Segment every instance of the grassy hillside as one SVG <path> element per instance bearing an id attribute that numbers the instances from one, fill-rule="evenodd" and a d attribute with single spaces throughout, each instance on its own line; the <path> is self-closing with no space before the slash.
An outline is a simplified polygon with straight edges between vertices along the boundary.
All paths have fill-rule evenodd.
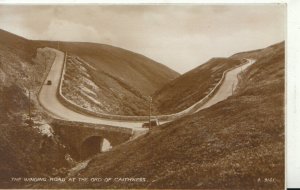
<path id="1" fill-rule="evenodd" d="M 144 137 L 112 149 L 112 151 L 95 156 L 86 169 L 76 175 L 81 177 L 146 178 L 146 182 L 70 183 L 67 187 L 87 188 L 170 188 L 225 189 L 284 189 L 284 43 L 276 45 L 275 52 L 264 54 L 275 50 L 271 47 L 259 52 L 259 59 L 242 75 L 239 87 L 235 94 L 226 100 L 192 115 L 185 117 L 173 122 L 154 129 Z M 66 184 L 61 184 L 62 186 L 66 187 Z"/>
<path id="2" fill-rule="evenodd" d="M 156 91 L 153 97 L 155 106 L 158 112 L 162 114 L 175 113 L 183 110 L 187 108 L 203 98 L 211 91 L 220 80 L 224 71 L 237 65 L 241 64 L 241 61 L 235 59 L 223 58 L 213 58 L 204 64 L 184 74 L 167 84 L 163 86 L 160 90 Z"/>
<path id="3" fill-rule="evenodd" d="M 245 57 L 248 58 L 255 59 L 259 59 L 263 57 L 269 57 L 276 56 L 277 52 L 281 50 L 284 45 L 284 42 L 281 42 L 270 46 L 267 48 L 260 49 L 246 52 L 243 52 L 237 53 L 231 56 L 230 58 L 237 59 L 241 59 Z"/>
<path id="4" fill-rule="evenodd" d="M 31 59 L 35 56 L 36 52 L 36 48 L 38 47 L 38 44 L 34 43 L 31 41 L 19 36 L 17 36 L 13 34 L 0 29 L 0 36 L 1 34 L 0 43 L 1 51 L 4 52 L 4 51 L 13 54 L 18 55 L 19 58 L 25 61 L 31 61 Z M 8 56 L 6 55 L 1 55 L 3 60 L 4 59 Z"/>
<path id="5" fill-rule="evenodd" d="M 179 74 L 163 65 L 152 60 L 144 56 L 119 48 L 107 45 L 102 44 L 84 43 L 61 43 L 60 47 L 61 49 L 76 55 L 88 62 L 98 70 L 96 71 L 108 73 L 121 80 L 124 81 L 138 91 L 145 95 L 149 95 L 167 83 L 171 80 L 177 77 Z"/>
<path id="6" fill-rule="evenodd" d="M 44 176 L 51 175 L 62 168 L 69 167 L 69 163 L 64 159 L 67 152 L 56 136 L 49 136 L 42 131 L 49 127 L 46 123 L 47 118 L 43 113 L 36 100 L 36 94 L 43 81 L 44 76 L 49 68 L 54 57 L 50 52 L 44 52 L 40 50 L 37 56 L 37 51 L 38 43 L 25 39 L 2 30 L 0 30 L 0 161 L 0 188 L 22 187 L 20 183 L 11 182 L 11 177 L 24 176 Z M 28 117 L 28 109 L 30 103 L 33 118 L 37 123 L 31 127 L 24 123 Z M 30 89 L 32 96 L 30 102 L 28 96 L 28 89 Z"/>

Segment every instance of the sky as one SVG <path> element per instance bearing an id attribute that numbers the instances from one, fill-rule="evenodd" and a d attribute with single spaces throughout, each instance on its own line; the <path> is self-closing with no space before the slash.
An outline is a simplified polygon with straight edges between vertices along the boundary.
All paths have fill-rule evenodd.
<path id="1" fill-rule="evenodd" d="M 29 39 L 40 40 L 49 40 L 72 41 L 93 42 L 107 44 L 130 50 L 144 55 L 156 61 L 161 63 L 182 74 L 204 63 L 213 57 L 227 57 L 238 52 L 266 47 L 285 39 L 285 4 L 254 4 L 243 5 L 239 4 L 225 5 L 173 4 L 163 5 L 95 5 L 22 5 L 0 5 L 0 28 Z"/>

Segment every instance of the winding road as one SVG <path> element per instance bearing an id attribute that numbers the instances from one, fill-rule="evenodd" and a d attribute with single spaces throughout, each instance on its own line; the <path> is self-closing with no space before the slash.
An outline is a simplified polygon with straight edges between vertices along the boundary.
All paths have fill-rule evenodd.
<path id="1" fill-rule="evenodd" d="M 235 89 L 238 83 L 238 76 L 241 71 L 243 71 L 255 62 L 255 60 L 247 59 L 248 63 L 245 64 L 232 70 L 227 73 L 226 74 L 223 84 L 220 87 L 216 94 L 201 107 L 196 112 L 209 107 L 219 102 L 224 100 L 230 96 L 232 95 L 232 93 Z"/>
<path id="2" fill-rule="evenodd" d="M 63 68 L 64 57 L 64 53 L 55 49 L 47 48 L 47 49 L 55 52 L 56 56 L 52 66 L 47 77 L 46 81 L 51 80 L 53 85 L 48 85 L 44 84 L 39 94 L 39 101 L 42 106 L 54 117 L 60 119 L 72 121 L 77 121 L 82 122 L 102 124 L 122 127 L 133 128 L 140 128 L 142 124 L 141 122 L 116 121 L 105 119 L 95 117 L 87 115 L 83 115 L 72 110 L 68 108 L 61 104 L 57 96 L 57 92 L 59 87 L 60 80 Z"/>
<path id="3" fill-rule="evenodd" d="M 88 115 L 84 115 L 76 112 L 64 106 L 59 100 L 57 96 L 58 88 L 59 90 L 60 79 L 62 75 L 64 64 L 64 53 L 58 50 L 51 48 L 44 48 L 52 51 L 56 52 L 56 56 L 52 66 L 47 77 L 46 81 L 51 80 L 53 85 L 43 85 L 38 96 L 39 101 L 43 108 L 49 112 L 52 116 L 56 118 L 65 120 L 82 122 L 91 123 L 102 124 L 114 126 L 130 128 L 134 130 L 146 130 L 140 126 L 145 122 L 141 121 L 119 121 L 107 119 L 100 118 Z M 237 77 L 241 70 L 243 70 L 252 64 L 255 60 L 248 60 L 248 63 L 242 66 L 227 72 L 224 81 L 219 89 L 216 93 L 210 100 L 197 110 L 195 112 L 199 111 L 227 98 L 228 96 L 232 95 L 232 88 L 236 88 L 235 87 L 238 81 Z"/>

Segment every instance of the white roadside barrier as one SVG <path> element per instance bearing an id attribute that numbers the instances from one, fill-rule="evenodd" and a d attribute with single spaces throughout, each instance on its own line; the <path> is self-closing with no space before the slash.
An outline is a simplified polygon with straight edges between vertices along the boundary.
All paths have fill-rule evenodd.
<path id="1" fill-rule="evenodd" d="M 62 72 L 57 93 L 57 97 L 60 102 L 65 106 L 74 111 L 84 115 L 92 116 L 101 118 L 106 119 L 118 121 L 134 121 L 141 122 L 141 121 L 145 122 L 149 121 L 149 116 L 136 116 L 116 115 L 97 112 L 92 111 L 85 108 L 81 107 L 67 99 L 62 93 L 62 85 L 64 78 L 65 71 L 67 59 L 67 51 L 65 54 Z M 198 111 L 202 106 L 210 100 L 223 84 L 225 77 L 228 72 L 244 65 L 245 64 L 242 64 L 226 70 L 224 71 L 220 80 L 210 92 L 209 94 L 208 94 L 203 98 L 191 106 L 184 110 L 173 114 L 160 115 L 156 116 L 152 116 L 152 117 L 156 117 L 160 121 L 162 122 L 171 121 L 184 116 L 187 115 L 191 114 Z M 252 60 L 247 60 L 248 62 Z"/>

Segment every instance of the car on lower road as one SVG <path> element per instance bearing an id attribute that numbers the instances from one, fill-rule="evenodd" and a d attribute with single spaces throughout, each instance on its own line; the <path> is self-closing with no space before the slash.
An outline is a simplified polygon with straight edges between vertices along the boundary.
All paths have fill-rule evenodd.
<path id="1" fill-rule="evenodd" d="M 151 119 L 149 124 L 149 122 L 143 123 L 142 128 L 150 128 L 150 124 L 151 124 L 151 128 L 157 126 L 159 126 L 159 122 L 158 119 L 152 119 Z"/>

